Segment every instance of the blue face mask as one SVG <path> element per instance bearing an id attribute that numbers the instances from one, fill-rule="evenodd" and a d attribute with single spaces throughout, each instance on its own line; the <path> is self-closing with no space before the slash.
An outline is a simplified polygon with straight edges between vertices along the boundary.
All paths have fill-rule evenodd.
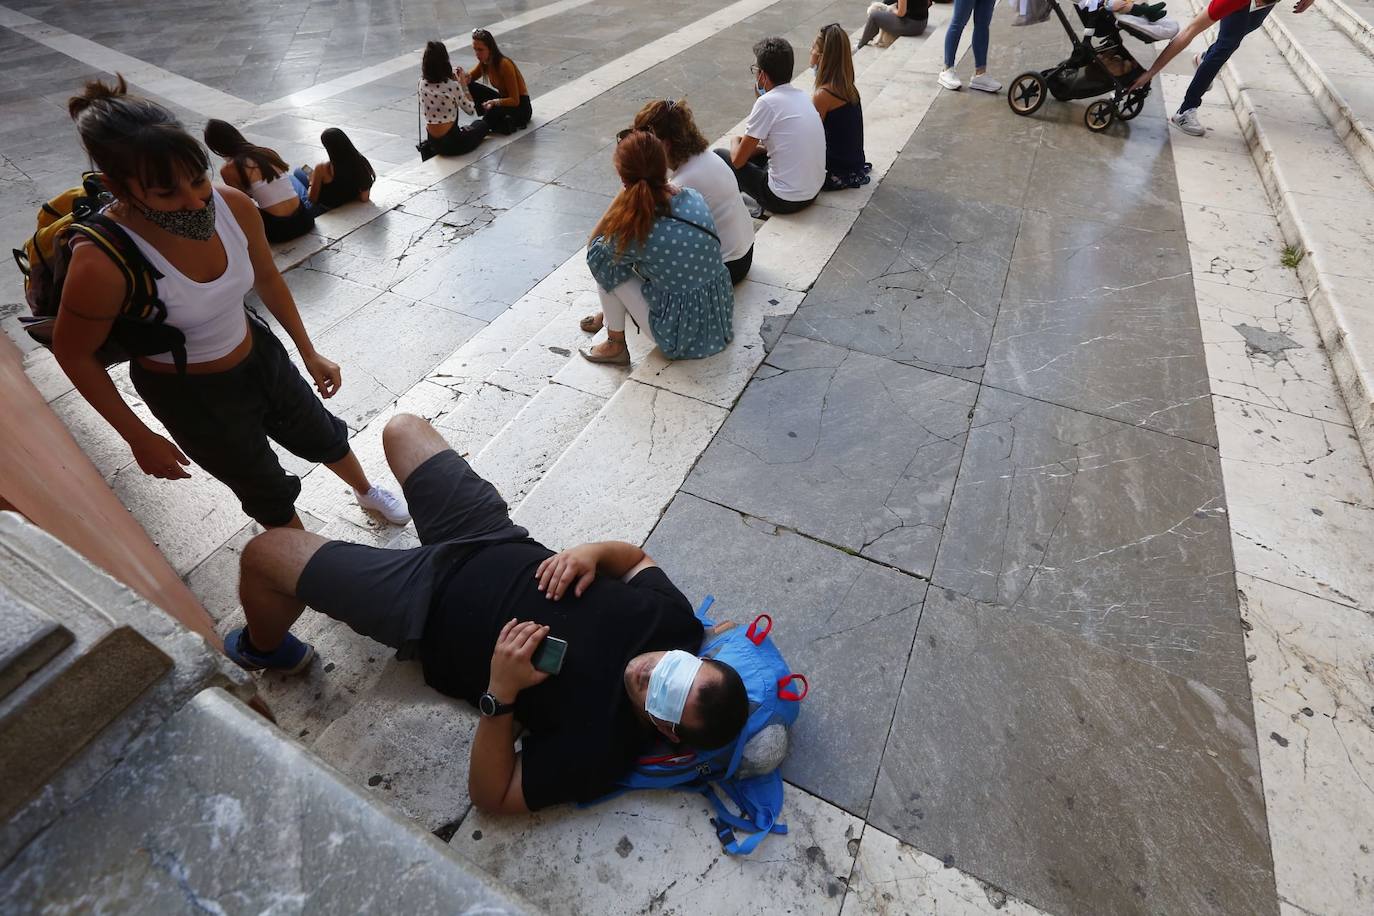
<path id="1" fill-rule="evenodd" d="M 762 97 L 767 91 L 762 85 L 756 82 L 755 87 L 757 97 Z"/>
<path id="2" fill-rule="evenodd" d="M 685 706 L 696 676 L 702 665 L 702 660 L 693 654 L 680 650 L 671 650 L 656 665 L 650 676 L 646 694 L 645 711 L 655 718 L 676 725 L 680 723 Z"/>

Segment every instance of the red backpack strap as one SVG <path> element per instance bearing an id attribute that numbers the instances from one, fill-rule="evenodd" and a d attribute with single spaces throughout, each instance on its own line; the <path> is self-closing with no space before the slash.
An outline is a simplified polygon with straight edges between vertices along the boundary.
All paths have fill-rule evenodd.
<path id="1" fill-rule="evenodd" d="M 771 617 L 766 614 L 760 614 L 751 624 L 746 632 L 746 637 L 756 646 L 760 645 L 770 632 L 773 624 Z M 763 629 L 759 629 L 760 621 L 764 622 Z"/>
<path id="2" fill-rule="evenodd" d="M 777 680 L 777 696 L 781 699 L 788 701 L 799 702 L 809 693 L 809 684 L 805 676 L 797 673 L 791 673 Z M 792 681 L 800 681 L 802 686 L 799 694 L 792 685 Z"/>

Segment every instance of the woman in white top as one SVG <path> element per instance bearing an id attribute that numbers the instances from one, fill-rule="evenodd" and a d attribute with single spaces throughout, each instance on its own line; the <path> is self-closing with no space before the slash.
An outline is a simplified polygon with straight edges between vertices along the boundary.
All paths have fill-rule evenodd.
<path id="1" fill-rule="evenodd" d="M 461 155 L 474 149 L 488 133 L 488 126 L 483 119 L 463 127 L 458 124 L 458 111 L 475 114 L 475 106 L 462 74 L 452 66 L 446 47 L 441 41 L 429 41 L 422 59 L 422 75 L 417 88 L 420 110 L 426 125 L 427 141 L 433 152 L 439 155 Z"/>
<path id="2" fill-rule="evenodd" d="M 302 201 L 288 166 L 274 150 L 252 144 L 232 125 L 219 119 L 209 119 L 204 130 L 205 141 L 210 150 L 225 159 L 219 173 L 226 184 L 249 195 L 259 208 L 268 242 L 277 243 L 291 240 L 307 234 L 314 227 L 314 218 Z"/>
<path id="3" fill-rule="evenodd" d="M 167 479 L 186 478 L 192 460 L 235 492 L 245 512 L 265 527 L 304 527 L 294 508 L 301 481 L 283 470 L 268 440 L 305 459 L 323 463 L 354 489 L 360 505 L 402 525 L 410 519 L 403 500 L 371 484 L 350 447 L 346 425 L 326 410 L 264 322 L 244 308 L 244 296 L 252 288 L 296 343 L 300 358 L 323 398 L 333 397 L 341 385 L 340 368 L 315 350 L 286 284 L 274 265 L 255 202 L 232 188 L 211 186 L 206 154 L 169 111 L 154 102 L 127 95 L 122 76 L 114 87 L 93 81 L 68 104 L 84 146 L 116 200 L 105 212 L 159 274 L 156 293 L 166 312 L 165 323 L 184 337 L 184 371 L 166 353 L 134 358 L 129 377 L 146 405 L 171 436 L 171 441 L 147 425 L 125 401 L 96 354 L 125 306 L 126 280 L 114 261 L 93 243 L 77 244 L 72 252 L 53 339 L 54 356 L 78 390 L 127 442 L 144 473 Z"/>
<path id="4" fill-rule="evenodd" d="M 739 193 L 734 173 L 719 157 L 709 152 L 709 144 L 697 128 L 690 108 L 685 100 L 659 100 L 646 104 L 635 117 L 633 128 L 652 132 L 664 146 L 672 180 L 675 185 L 695 189 L 705 198 L 720 239 L 722 255 L 733 283 L 738 284 L 746 275 L 752 263 L 754 238 L 753 223 Z"/>

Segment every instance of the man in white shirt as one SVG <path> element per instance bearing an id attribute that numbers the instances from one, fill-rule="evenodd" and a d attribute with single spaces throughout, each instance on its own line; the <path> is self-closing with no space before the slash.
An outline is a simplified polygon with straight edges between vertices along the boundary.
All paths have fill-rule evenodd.
<path id="1" fill-rule="evenodd" d="M 810 205 L 816 198 L 825 180 L 825 157 L 826 145 L 823 124 L 808 93 L 791 85 L 794 65 L 793 49 L 784 38 L 770 37 L 758 41 L 753 49 L 757 61 L 751 68 L 758 98 L 745 124 L 745 136 L 732 138 L 730 152 L 715 151 L 734 169 L 738 186 L 765 210 L 781 214 L 795 213 Z"/>

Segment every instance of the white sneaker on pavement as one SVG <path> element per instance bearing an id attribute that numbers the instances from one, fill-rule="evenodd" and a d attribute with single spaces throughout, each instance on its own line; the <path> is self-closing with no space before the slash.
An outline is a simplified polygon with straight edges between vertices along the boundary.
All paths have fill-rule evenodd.
<path id="1" fill-rule="evenodd" d="M 986 74 L 978 74 L 973 77 L 968 84 L 970 88 L 991 93 L 996 93 L 1000 91 L 1002 87 L 1001 83 Z"/>
<path id="2" fill-rule="evenodd" d="M 952 68 L 940 72 L 937 79 L 940 85 L 949 90 L 960 90 L 963 84 Z"/>
<path id="3" fill-rule="evenodd" d="M 1205 127 L 1201 124 L 1197 114 L 1197 108 L 1179 112 L 1170 118 L 1171 123 L 1186 134 L 1199 137 L 1203 136 L 1206 131 Z"/>
<path id="4" fill-rule="evenodd" d="M 406 501 L 402 497 L 375 485 L 365 493 L 354 489 L 358 505 L 364 509 L 378 513 L 388 522 L 394 525 L 402 526 L 410 522 L 411 518 Z"/>

